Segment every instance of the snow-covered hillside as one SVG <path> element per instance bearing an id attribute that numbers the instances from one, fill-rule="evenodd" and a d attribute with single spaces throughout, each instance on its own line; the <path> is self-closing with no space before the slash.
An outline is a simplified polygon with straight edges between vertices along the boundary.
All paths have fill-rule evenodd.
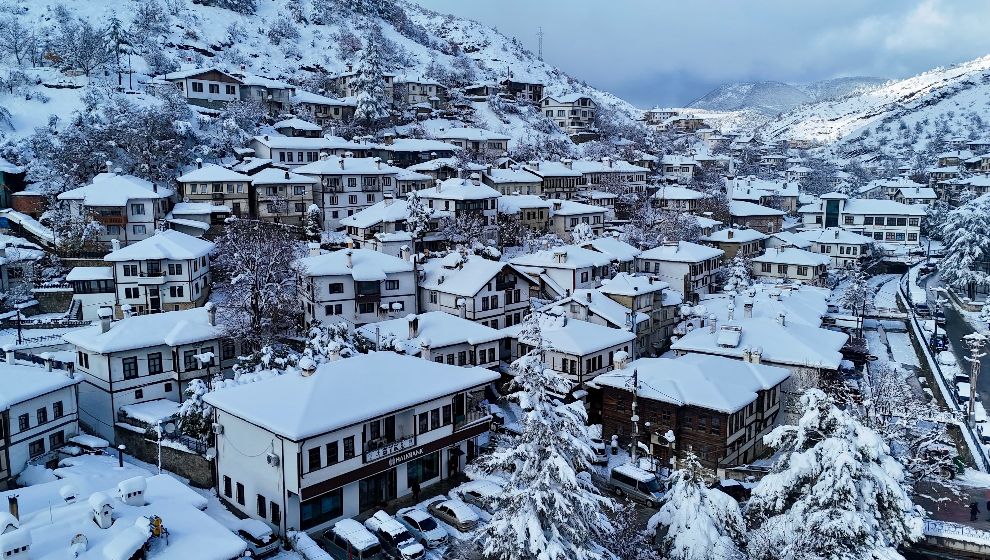
<path id="1" fill-rule="evenodd" d="M 915 135 L 914 146 L 923 150 L 926 139 L 934 135 L 957 135 L 969 136 L 971 129 L 975 133 L 990 107 L 990 55 L 968 62 L 944 68 L 938 68 L 907 79 L 890 82 L 882 86 L 863 93 L 849 95 L 844 98 L 805 105 L 781 116 L 766 126 L 765 132 L 768 138 L 778 138 L 808 140 L 822 143 L 847 142 L 858 138 L 865 132 L 867 137 L 898 128 L 906 136 Z"/>
<path id="2" fill-rule="evenodd" d="M 630 120 L 638 113 L 632 106 L 613 95 L 588 86 L 539 59 L 518 42 L 478 23 L 433 12 L 411 3 L 399 2 L 393 5 L 399 16 L 388 20 L 369 15 L 341 16 L 336 7 L 345 0 L 258 0 L 255 14 L 244 14 L 187 0 L 61 0 L 56 4 L 25 0 L 5 0 L 0 6 L 0 17 L 14 15 L 24 26 L 44 35 L 63 17 L 80 18 L 103 30 L 115 16 L 128 31 L 141 6 L 156 5 L 164 22 L 157 42 L 162 52 L 151 53 L 141 45 L 132 59 L 136 91 L 153 71 L 146 58 L 171 59 L 183 65 L 216 66 L 234 70 L 243 65 L 246 70 L 264 76 L 293 82 L 315 91 L 325 75 L 344 71 L 348 62 L 355 62 L 363 34 L 372 32 L 390 41 L 391 70 L 400 75 L 419 76 L 456 75 L 457 80 L 474 82 L 493 81 L 507 76 L 544 82 L 548 95 L 575 92 L 586 93 Z M 67 85 L 78 86 L 92 80 L 81 77 L 67 78 L 49 69 L 26 69 L 26 73 L 42 95 L 0 93 L 0 104 L 11 109 L 13 131 L 4 126 L 0 133 L 0 143 L 28 136 L 35 127 L 46 124 L 51 116 L 64 118 L 81 105 L 80 97 L 86 89 L 61 89 L 51 86 Z M 476 124 L 517 136 L 519 119 L 493 118 Z M 337 14 L 329 19 L 316 17 L 316 5 L 330 6 L 326 13 Z M 116 75 L 93 76 L 92 81 L 108 80 L 116 83 Z"/>
<path id="3" fill-rule="evenodd" d="M 770 115 L 774 115 L 791 110 L 803 104 L 839 98 L 853 93 L 867 91 L 887 82 L 881 78 L 859 77 L 847 77 L 800 84 L 794 84 L 775 81 L 745 82 L 731 83 L 720 86 L 690 104 L 691 107 L 720 111 L 754 110 Z"/>

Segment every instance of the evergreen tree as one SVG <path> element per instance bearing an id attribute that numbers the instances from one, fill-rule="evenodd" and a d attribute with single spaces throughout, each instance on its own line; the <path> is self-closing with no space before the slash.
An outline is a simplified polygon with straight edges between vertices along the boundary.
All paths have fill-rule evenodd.
<path id="1" fill-rule="evenodd" d="M 381 48 L 381 39 L 373 34 L 368 34 L 364 39 L 364 44 L 354 80 L 354 86 L 357 91 L 355 115 L 355 120 L 369 127 L 378 124 L 389 116 L 390 112 L 384 78 L 384 63 Z"/>
<path id="2" fill-rule="evenodd" d="M 751 266 L 749 260 L 738 254 L 733 259 L 729 267 L 726 268 L 726 277 L 723 286 L 723 291 L 728 292 L 742 293 L 747 288 L 753 284 L 753 280 Z"/>
<path id="3" fill-rule="evenodd" d="M 407 208 L 406 229 L 412 237 L 414 245 L 413 250 L 414 254 L 418 254 L 420 250 L 419 243 L 431 228 L 431 219 L 433 215 L 433 209 L 427 206 L 419 197 L 416 191 L 410 191 L 407 195 Z"/>
<path id="4" fill-rule="evenodd" d="M 740 548 L 744 543 L 746 526 L 738 504 L 734 499 L 717 489 L 708 488 L 705 480 L 712 475 L 706 472 L 695 455 L 689 452 L 682 463 L 682 467 L 672 473 L 669 490 L 665 493 L 660 510 L 649 520 L 648 529 L 657 532 L 663 557 L 673 560 L 735 560 L 746 557 Z"/>
<path id="5" fill-rule="evenodd" d="M 921 537 L 923 518 L 904 487 L 904 468 L 890 453 L 888 446 L 879 435 L 836 406 L 821 390 L 810 389 L 800 397 L 803 414 L 796 426 L 778 426 L 763 441 L 782 454 L 770 473 L 765 476 L 753 490 L 747 509 L 752 528 L 748 549 L 753 560 L 804 559 L 860 560 L 866 558 L 897 558 L 896 547 Z"/>
<path id="6" fill-rule="evenodd" d="M 317 242 L 321 239 L 323 228 L 321 211 L 316 204 L 311 204 L 308 208 L 306 213 L 304 226 L 306 239 L 313 242 Z"/>
<path id="7" fill-rule="evenodd" d="M 840 299 L 840 304 L 844 307 L 851 310 L 856 314 L 862 312 L 864 304 L 870 299 L 872 292 L 868 283 L 867 275 L 857 265 L 849 271 L 848 282 Z"/>
<path id="8" fill-rule="evenodd" d="M 599 494 L 587 473 L 592 455 L 588 440 L 585 411 L 581 403 L 563 404 L 555 395 L 567 394 L 573 386 L 558 373 L 546 367 L 544 354 L 549 349 L 542 335 L 542 314 L 534 312 L 524 321 L 520 339 L 533 348 L 512 365 L 515 391 L 511 396 L 522 408 L 522 433 L 516 441 L 481 458 L 477 467 L 484 473 L 506 474 L 508 481 L 504 492 L 495 499 L 494 514 L 479 536 L 486 557 L 499 560 L 594 560 L 612 558 L 600 543 L 613 531 L 606 512 L 613 508 L 612 500 Z"/>
<path id="9" fill-rule="evenodd" d="M 984 264 L 990 260 L 990 196 L 985 195 L 974 199 L 950 212 L 942 231 L 943 238 L 946 244 L 946 256 L 940 264 L 941 278 L 948 285 L 970 299 L 975 299 L 977 288 L 990 289 L 990 273 L 986 272 Z"/>

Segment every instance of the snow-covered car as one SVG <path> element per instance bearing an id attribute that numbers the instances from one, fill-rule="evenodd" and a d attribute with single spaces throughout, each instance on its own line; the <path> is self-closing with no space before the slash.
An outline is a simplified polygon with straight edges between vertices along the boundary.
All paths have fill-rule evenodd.
<path id="1" fill-rule="evenodd" d="M 422 558 L 425 553 L 424 545 L 419 544 L 404 526 L 384 511 L 378 510 L 364 522 L 365 527 L 376 536 L 386 554 L 396 560 L 416 560 Z"/>
<path id="2" fill-rule="evenodd" d="M 453 499 L 444 500 L 443 498 L 430 503 L 427 508 L 430 514 L 438 519 L 462 532 L 470 532 L 476 528 L 480 520 L 477 514 L 461 500 Z"/>
<path id="3" fill-rule="evenodd" d="M 949 346 L 948 337 L 943 333 L 938 333 L 932 337 L 930 343 L 933 350 L 937 352 L 942 352 L 948 350 Z"/>
<path id="4" fill-rule="evenodd" d="M 661 484 L 656 475 L 628 463 L 614 467 L 611 471 L 608 483 L 617 496 L 626 496 L 642 503 L 651 508 L 656 507 L 660 502 L 662 494 Z"/>
<path id="5" fill-rule="evenodd" d="M 409 531 L 420 543 L 429 548 L 437 548 L 446 545 L 448 541 L 448 536 L 445 530 L 439 525 L 434 517 L 425 511 L 411 507 L 398 510 L 395 518 L 409 530 Z"/>
<path id="6" fill-rule="evenodd" d="M 492 502 L 494 498 L 502 494 L 504 487 L 492 479 L 481 479 L 467 482 L 451 490 L 449 495 L 453 498 L 458 498 L 465 502 L 473 505 L 489 513 L 494 513 Z"/>
<path id="7" fill-rule="evenodd" d="M 602 439 L 598 438 L 591 438 L 590 441 L 591 447 L 593 454 L 592 462 L 595 464 L 608 464 L 608 447 Z"/>
<path id="8" fill-rule="evenodd" d="M 953 353 L 949 351 L 942 351 L 937 354 L 936 360 L 939 364 L 945 366 L 957 366 L 957 361 Z"/>
<path id="9" fill-rule="evenodd" d="M 321 546 L 336 560 L 384 560 L 384 555 L 381 546 L 377 538 L 360 523 L 352 519 L 344 519 L 339 521 L 330 529 L 321 534 Z"/>
<path id="10" fill-rule="evenodd" d="M 237 532 L 239 537 L 247 543 L 247 547 L 251 552 L 253 558 L 263 558 L 277 553 L 280 547 L 278 538 L 274 535 L 269 525 L 256 519 L 248 519 L 240 520 Z"/>

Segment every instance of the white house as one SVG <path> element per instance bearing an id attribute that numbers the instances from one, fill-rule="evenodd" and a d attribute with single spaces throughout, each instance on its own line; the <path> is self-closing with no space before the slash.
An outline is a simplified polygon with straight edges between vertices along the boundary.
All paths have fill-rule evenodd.
<path id="1" fill-rule="evenodd" d="M 799 281 L 815 285 L 820 285 L 824 282 L 831 260 L 829 256 L 792 247 L 787 248 L 767 249 L 764 254 L 751 259 L 752 274 L 759 279 L 766 279 Z"/>
<path id="2" fill-rule="evenodd" d="M 869 249 L 874 239 L 837 227 L 832 227 L 821 230 L 808 230 L 796 233 L 796 236 L 811 243 L 811 250 L 829 256 L 832 260 L 832 266 L 839 268 L 849 268 L 860 262 L 869 255 Z"/>
<path id="3" fill-rule="evenodd" d="M 721 260 L 724 254 L 724 250 L 684 241 L 665 244 L 642 252 L 636 259 L 638 272 L 652 274 L 670 285 L 673 289 L 682 293 L 686 299 L 693 299 L 704 293 L 711 293 L 714 278 L 721 266 Z"/>
<path id="4" fill-rule="evenodd" d="M 98 319 L 98 310 L 104 307 L 113 307 L 117 301 L 113 266 L 105 267 L 74 267 L 66 276 L 66 281 L 72 286 L 73 296 L 72 311 L 68 316 L 90 321 Z"/>
<path id="5" fill-rule="evenodd" d="M 215 164 L 205 163 L 199 160 L 196 168 L 180 176 L 176 179 L 179 189 L 179 198 L 186 203 L 205 203 L 213 205 L 225 206 L 236 216 L 254 216 L 254 208 L 250 190 L 252 177 Z"/>
<path id="6" fill-rule="evenodd" d="M 354 326 L 403 316 L 415 312 L 417 288 L 412 263 L 397 257 L 365 249 L 342 249 L 337 251 L 309 256 L 296 261 L 298 276 L 297 291 L 307 328 L 315 322 L 330 323 L 343 323 Z"/>
<path id="7" fill-rule="evenodd" d="M 508 151 L 509 136 L 479 128 L 465 127 L 453 127 L 436 131 L 433 135 L 438 139 L 463 149 L 471 153 L 500 156 Z"/>
<path id="8" fill-rule="evenodd" d="M 4 429 L 0 444 L 0 484 L 5 489 L 23 470 L 29 461 L 41 463 L 57 457 L 57 450 L 66 444 L 68 440 L 79 433 L 77 403 L 77 386 L 81 381 L 67 372 L 5 362 L 0 365 L 0 407 Z"/>
<path id="9" fill-rule="evenodd" d="M 685 212 L 692 212 L 696 210 L 700 200 L 704 199 L 704 194 L 699 191 L 685 187 L 674 185 L 662 185 L 658 189 L 652 196 L 652 200 L 662 209 L 667 210 Z"/>
<path id="10" fill-rule="evenodd" d="M 313 201 L 322 211 L 325 231 L 333 231 L 339 228 L 343 219 L 384 200 L 385 194 L 395 194 L 397 177 L 403 170 L 397 167 L 383 163 L 380 158 L 364 158 L 332 156 L 326 155 L 312 162 L 294 169 L 296 173 L 312 177 L 319 181 L 313 187 Z"/>
<path id="11" fill-rule="evenodd" d="M 417 191 L 417 196 L 425 202 L 429 208 L 445 212 L 452 212 L 455 218 L 470 217 L 477 218 L 489 231 L 495 226 L 498 213 L 498 201 L 501 193 L 487 185 L 482 184 L 480 174 L 473 172 L 469 178 L 460 179 L 454 178 L 443 181 L 438 181 L 434 187 Z"/>
<path id="12" fill-rule="evenodd" d="M 524 170 L 541 178 L 541 194 L 554 198 L 573 199 L 578 192 L 577 187 L 582 178 L 582 174 L 573 168 L 573 161 L 564 157 L 559 161 L 543 161 L 535 160 L 527 162 L 523 167 Z"/>
<path id="13" fill-rule="evenodd" d="M 593 128 L 596 108 L 596 104 L 590 97 L 574 93 L 565 95 L 547 95 L 540 102 L 540 107 L 546 117 L 552 119 L 566 134 L 579 134 Z"/>
<path id="14" fill-rule="evenodd" d="M 300 226 L 304 224 L 306 213 L 314 201 L 313 192 L 319 183 L 318 179 L 311 176 L 274 168 L 267 168 L 256 173 L 251 179 L 252 186 L 255 193 L 258 219 Z"/>
<path id="15" fill-rule="evenodd" d="M 553 298 L 566 297 L 578 289 L 597 288 L 603 279 L 610 277 L 610 270 L 611 257 L 603 253 L 573 245 L 566 245 L 514 257 L 510 262 L 518 267 L 539 283 L 541 292 Z"/>
<path id="16" fill-rule="evenodd" d="M 194 379 L 208 379 L 233 363 L 239 353 L 235 344 L 225 339 L 222 328 L 216 325 L 215 307 L 209 305 L 200 308 L 126 317 L 121 321 L 111 322 L 109 309 L 102 310 L 99 324 L 65 333 L 63 339 L 76 347 L 75 369 L 82 374 L 83 381 L 79 387 L 80 424 L 88 430 L 110 441 L 115 441 L 114 427 L 120 408 L 127 405 L 161 399 L 181 402 L 190 381 Z"/>
<path id="17" fill-rule="evenodd" d="M 137 314 L 179 310 L 202 306 L 208 298 L 211 283 L 209 254 L 215 247 L 214 243 L 173 230 L 166 230 L 146 239 L 115 250 L 104 257 L 105 261 L 111 265 L 116 295 L 115 310 L 117 318 L 123 317 L 122 306 L 127 305 Z"/>
<path id="18" fill-rule="evenodd" d="M 538 283 L 529 277 L 523 270 L 513 264 L 490 260 L 475 256 L 462 257 L 459 253 L 452 253 L 441 259 L 432 259 L 425 262 L 420 283 L 420 309 L 425 312 L 432 311 L 441 311 L 470 320 L 495 329 L 520 323 L 530 308 L 530 298 Z"/>
<path id="19" fill-rule="evenodd" d="M 410 314 L 402 318 L 372 323 L 359 328 L 360 332 L 375 344 L 376 349 L 383 351 L 390 350 L 432 361 L 451 365 L 479 367 L 497 369 L 499 365 L 499 344 L 504 335 L 500 331 L 459 316 L 440 311 L 432 311 L 414 315 Z"/>
<path id="20" fill-rule="evenodd" d="M 108 244 L 113 238 L 125 245 L 144 239 L 154 234 L 158 225 L 170 209 L 173 193 L 171 189 L 159 186 L 138 177 L 109 172 L 96 175 L 90 184 L 58 194 L 58 199 L 67 201 L 71 214 L 82 217 L 90 216 L 102 225 L 105 230 L 99 239 Z"/>
<path id="21" fill-rule="evenodd" d="M 218 487 L 222 500 L 242 515 L 264 521 L 283 535 L 288 528 L 317 531 L 341 519 L 379 508 L 381 503 L 411 494 L 413 485 L 424 487 L 452 477 L 478 456 L 480 445 L 487 441 L 491 413 L 482 404 L 485 386 L 499 378 L 497 373 L 480 367 L 466 368 L 388 352 L 379 352 L 331 362 L 297 373 L 291 373 L 210 393 L 205 399 L 215 409 Z"/>
<path id="22" fill-rule="evenodd" d="M 840 193 L 828 193 L 821 196 L 819 201 L 802 206 L 799 211 L 802 217 L 802 224 L 805 229 L 820 229 L 832 227 L 838 227 L 870 237 L 875 241 L 895 245 L 920 245 L 920 236 L 921 224 L 926 214 L 925 205 L 905 204 L 891 200 L 862 199 L 850 198 Z"/>
<path id="23" fill-rule="evenodd" d="M 581 243 L 582 248 L 594 250 L 609 256 L 619 272 L 635 272 L 635 258 L 643 252 L 635 247 L 620 240 L 616 234 L 612 236 L 605 236 Z"/>
<path id="24" fill-rule="evenodd" d="M 564 199 L 549 199 L 551 206 L 550 210 L 551 224 L 552 231 L 565 241 L 572 241 L 577 228 L 585 226 L 585 236 L 589 233 L 598 238 L 603 232 L 606 210 L 602 207 Z"/>

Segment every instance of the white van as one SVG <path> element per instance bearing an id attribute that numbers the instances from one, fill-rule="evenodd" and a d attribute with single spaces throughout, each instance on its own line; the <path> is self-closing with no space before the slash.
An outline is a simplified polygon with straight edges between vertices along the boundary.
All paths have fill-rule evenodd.
<path id="1" fill-rule="evenodd" d="M 617 496 L 626 496 L 637 501 L 644 503 L 647 507 L 654 508 L 658 506 L 662 497 L 662 484 L 655 474 L 649 472 L 628 463 L 612 468 L 608 482 Z"/>

